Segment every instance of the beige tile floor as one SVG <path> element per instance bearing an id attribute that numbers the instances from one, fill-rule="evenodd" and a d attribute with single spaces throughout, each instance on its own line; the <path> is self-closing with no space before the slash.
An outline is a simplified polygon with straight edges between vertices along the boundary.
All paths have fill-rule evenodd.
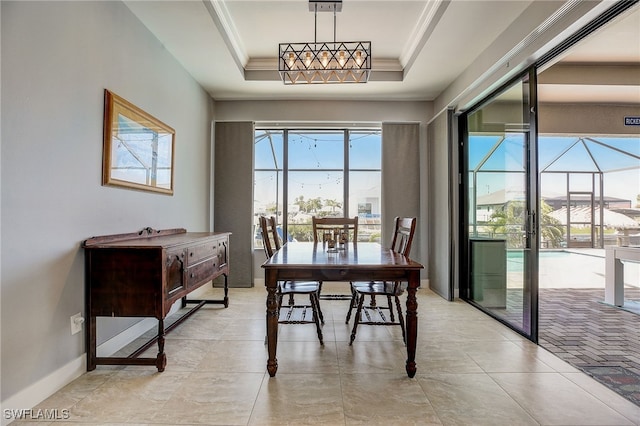
<path id="1" fill-rule="evenodd" d="M 347 344 L 351 327 L 343 322 L 347 302 L 323 300 L 325 346 L 320 347 L 313 325 L 280 325 L 277 376 L 271 379 L 266 372 L 265 321 L 265 288 L 249 289 L 230 289 L 230 308 L 211 305 L 202 309 L 167 336 L 168 365 L 164 373 L 158 373 L 154 368 L 137 366 L 121 367 L 100 366 L 71 383 L 35 408 L 69 409 L 70 420 L 51 423 L 57 425 L 301 425 L 312 424 L 345 425 L 365 424 L 370 425 L 640 425 L 640 408 L 464 302 L 448 302 L 426 289 L 419 290 L 419 322 L 416 378 L 408 379 L 404 367 L 406 355 L 398 328 L 362 326 L 352 347 Z"/>

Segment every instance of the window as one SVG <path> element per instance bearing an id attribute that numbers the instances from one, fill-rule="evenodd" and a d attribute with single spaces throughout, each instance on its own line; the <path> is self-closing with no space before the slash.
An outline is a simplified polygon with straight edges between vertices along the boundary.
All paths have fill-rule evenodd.
<path id="1" fill-rule="evenodd" d="M 381 219 L 381 129 L 337 130 L 333 129 L 319 130 L 284 130 L 256 129 L 255 136 L 254 188 L 254 209 L 255 247 L 262 247 L 257 218 L 261 215 L 276 215 L 281 236 L 288 241 L 312 241 L 312 216 L 333 217 L 359 217 L 359 241 L 380 241 Z"/>

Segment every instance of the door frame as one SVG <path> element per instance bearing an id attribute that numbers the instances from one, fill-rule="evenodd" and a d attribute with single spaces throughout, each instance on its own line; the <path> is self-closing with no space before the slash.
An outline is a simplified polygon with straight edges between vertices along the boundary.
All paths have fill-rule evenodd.
<path id="1" fill-rule="evenodd" d="M 538 341 L 538 279 L 539 217 L 540 213 L 539 200 L 539 190 L 540 184 L 537 155 L 537 69 L 535 64 L 501 86 L 471 108 L 461 113 L 458 118 L 458 162 L 459 166 L 458 199 L 460 218 L 458 232 L 460 242 L 459 249 L 459 294 L 461 298 L 535 343 Z M 523 278 L 524 285 L 523 292 L 523 307 L 527 315 L 521 320 L 530 328 L 528 332 L 472 300 L 471 281 L 471 262 L 469 246 L 470 237 L 469 230 L 469 188 L 467 174 L 469 168 L 467 151 L 469 143 L 467 117 L 504 91 L 519 83 L 528 88 L 528 93 L 524 94 L 530 100 L 523 113 L 523 117 L 528 116 L 529 130 L 525 144 L 526 157 L 524 161 L 526 181 L 526 194 L 525 207 L 527 211 L 525 229 L 526 234 L 524 251 Z"/>

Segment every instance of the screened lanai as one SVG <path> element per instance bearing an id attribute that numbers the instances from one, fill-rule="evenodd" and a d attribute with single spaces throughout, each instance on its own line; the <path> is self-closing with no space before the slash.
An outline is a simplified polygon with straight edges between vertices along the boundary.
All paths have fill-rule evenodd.
<path id="1" fill-rule="evenodd" d="M 559 136 L 541 135 L 538 144 L 538 158 L 541 201 L 540 248 L 602 248 L 606 245 L 640 244 L 640 138 L 614 136 Z M 522 216 L 524 212 L 524 194 L 517 183 L 525 179 L 521 147 L 521 134 L 504 133 L 499 135 L 472 135 L 474 151 L 469 153 L 470 188 L 472 204 L 469 212 L 472 235 L 506 239 L 510 248 L 522 248 Z"/>

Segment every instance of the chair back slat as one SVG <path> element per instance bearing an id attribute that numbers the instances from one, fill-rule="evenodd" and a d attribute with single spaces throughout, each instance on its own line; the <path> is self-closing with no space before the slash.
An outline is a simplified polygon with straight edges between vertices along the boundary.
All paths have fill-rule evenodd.
<path id="1" fill-rule="evenodd" d="M 326 242 L 327 233 L 333 231 L 340 231 L 345 233 L 347 241 L 357 242 L 358 226 L 358 217 L 350 218 L 323 217 L 323 218 L 312 216 L 313 233 L 314 243 Z"/>
<path id="2" fill-rule="evenodd" d="M 273 216 L 270 217 L 260 216 L 259 220 L 260 224 L 261 232 L 263 243 L 263 247 L 267 258 L 271 258 L 275 252 L 281 248 L 280 238 L 277 231 L 277 227 L 276 218 Z"/>
<path id="3" fill-rule="evenodd" d="M 397 217 L 393 220 L 395 224 L 394 229 L 394 233 L 391 246 L 392 250 L 402 254 L 405 256 L 409 256 L 415 231 L 417 221 L 415 217 L 411 218 L 412 217 L 403 218 Z"/>

